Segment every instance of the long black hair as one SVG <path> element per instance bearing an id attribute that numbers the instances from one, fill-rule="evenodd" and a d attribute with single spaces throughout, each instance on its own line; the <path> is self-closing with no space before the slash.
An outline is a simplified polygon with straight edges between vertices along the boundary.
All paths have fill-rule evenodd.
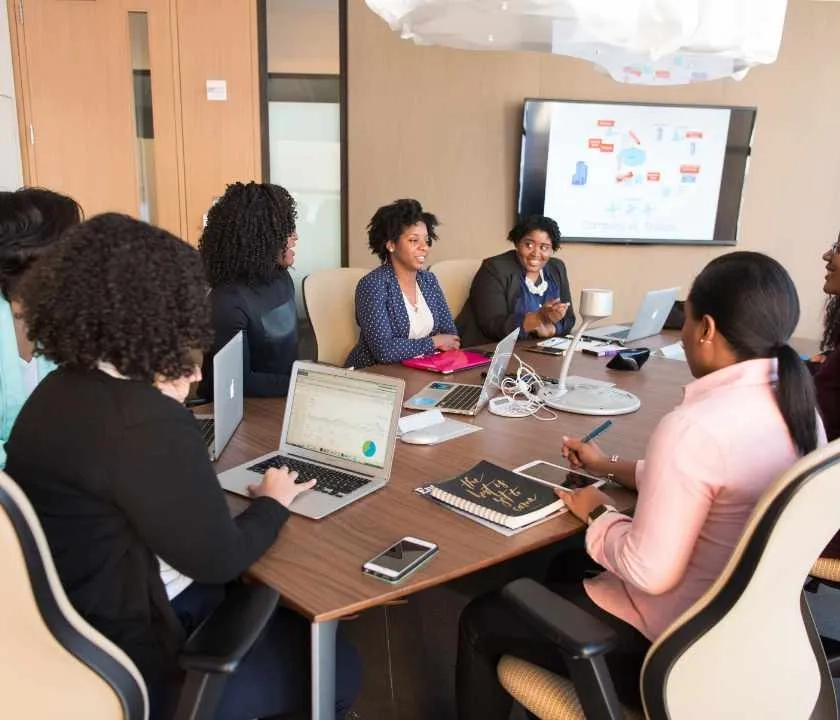
<path id="1" fill-rule="evenodd" d="M 286 189 L 277 185 L 250 182 L 246 184 L 237 182 L 228 186 L 224 194 L 208 211 L 207 224 L 199 242 L 199 248 L 210 286 L 214 288 L 226 284 L 244 284 L 251 287 L 270 283 L 280 272 L 278 261 L 296 227 L 297 210 L 295 201 Z"/>
<path id="2" fill-rule="evenodd" d="M 44 188 L 31 187 L 11 192 L 0 192 L 0 292 L 7 300 L 22 276 L 43 253 L 66 230 L 81 221 L 82 212 L 76 201 L 69 197 Z"/>
<path id="3" fill-rule="evenodd" d="M 719 331 L 729 344 L 739 361 L 761 358 L 778 358 L 777 402 L 794 444 L 800 454 L 807 454 L 817 447 L 817 421 L 815 389 L 810 375 L 796 351 L 787 344 L 799 321 L 800 307 L 797 291 L 787 271 L 775 260 L 761 253 L 740 251 L 723 255 L 711 261 L 695 279 L 688 297 L 694 319 L 699 320 L 706 314 L 713 318 Z"/>

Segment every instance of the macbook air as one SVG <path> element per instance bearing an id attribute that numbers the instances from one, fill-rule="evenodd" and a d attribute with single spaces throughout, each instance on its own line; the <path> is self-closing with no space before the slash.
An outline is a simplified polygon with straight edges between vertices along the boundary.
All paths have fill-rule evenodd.
<path id="1" fill-rule="evenodd" d="M 671 288 L 647 292 L 640 308 L 632 325 L 610 325 L 587 330 L 583 337 L 593 339 L 626 342 L 645 338 L 660 333 L 676 299 L 679 288 Z"/>
<path id="2" fill-rule="evenodd" d="M 497 344 L 483 385 L 476 385 L 436 381 L 427 385 L 404 404 L 406 408 L 416 410 L 436 409 L 445 412 L 474 416 L 478 414 L 488 402 L 491 389 L 500 385 L 505 373 L 519 334 L 519 327 Z"/>
<path id="3" fill-rule="evenodd" d="M 398 378 L 297 360 L 293 365 L 278 450 L 221 473 L 218 477 L 223 489 L 248 497 L 248 486 L 259 482 L 268 468 L 286 466 L 299 473 L 299 482 L 317 478 L 314 489 L 300 494 L 289 507 L 290 511 L 314 519 L 321 518 L 383 487 L 389 480 L 394 453 L 396 433 L 404 391 L 404 381 Z"/>
<path id="4" fill-rule="evenodd" d="M 226 446 L 243 417 L 243 335 L 240 331 L 213 356 L 213 378 L 214 394 L 212 415 L 195 414 L 195 416 L 208 447 L 209 456 L 212 461 L 217 460 Z"/>

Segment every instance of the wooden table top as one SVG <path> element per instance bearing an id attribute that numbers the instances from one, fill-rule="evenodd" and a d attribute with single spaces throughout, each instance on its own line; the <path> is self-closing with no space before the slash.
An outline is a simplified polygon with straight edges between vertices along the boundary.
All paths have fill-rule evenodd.
<path id="1" fill-rule="evenodd" d="M 452 416 L 484 428 L 480 431 L 433 446 L 415 446 L 397 442 L 391 480 L 384 488 L 319 521 L 292 515 L 272 548 L 250 569 L 255 577 L 278 590 L 286 603 L 312 621 L 332 620 L 437 585 L 547 545 L 580 531 L 582 525 L 568 513 L 509 538 L 459 515 L 413 492 L 416 487 L 451 478 L 484 459 L 510 469 L 536 459 L 559 461 L 563 435 L 582 435 L 600 422 L 599 418 L 562 413 L 553 421 L 541 421 L 532 417 L 513 419 L 491 415 L 485 408 L 476 418 Z M 643 407 L 633 414 L 613 418 L 614 426 L 599 440 L 604 449 L 630 459 L 641 457 L 651 432 L 662 416 L 682 401 L 682 387 L 691 379 L 686 363 L 652 357 L 640 372 L 616 372 L 604 368 L 608 359 L 576 354 L 569 374 L 611 381 L 640 397 Z M 282 424 L 284 399 L 247 399 L 244 419 L 216 466 L 220 472 L 277 448 Z M 362 564 L 407 534 L 437 543 L 440 552 L 424 567 L 394 586 L 363 574 Z M 436 376 L 398 366 L 378 366 L 374 371 L 405 378 L 407 399 Z M 540 373 L 552 376 L 559 374 L 561 358 L 525 351 L 532 342 L 518 345 L 517 353 Z M 621 510 L 633 506 L 633 493 L 612 486 L 608 490 Z M 448 376 L 457 382 L 480 383 L 481 368 Z M 228 494 L 234 512 L 248 501 Z"/>

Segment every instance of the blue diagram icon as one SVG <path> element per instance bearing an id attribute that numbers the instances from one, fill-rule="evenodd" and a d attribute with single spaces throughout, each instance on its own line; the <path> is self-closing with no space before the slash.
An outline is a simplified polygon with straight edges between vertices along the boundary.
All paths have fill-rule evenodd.
<path id="1" fill-rule="evenodd" d="M 586 185 L 588 176 L 588 169 L 587 164 L 583 161 L 576 161 L 575 173 L 572 176 L 571 181 L 573 186 L 582 186 Z"/>
<path id="2" fill-rule="evenodd" d="M 623 150 L 619 153 L 619 162 L 624 165 L 632 167 L 638 166 L 644 163 L 646 158 L 646 154 L 645 151 L 637 147 L 631 147 Z"/>

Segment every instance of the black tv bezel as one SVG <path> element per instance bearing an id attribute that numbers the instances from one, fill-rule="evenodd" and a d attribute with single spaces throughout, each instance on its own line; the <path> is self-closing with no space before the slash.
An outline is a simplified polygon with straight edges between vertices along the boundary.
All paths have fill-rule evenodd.
<path id="1" fill-rule="evenodd" d="M 523 99 L 516 201 L 516 219 L 521 220 L 530 215 L 544 215 L 550 117 L 533 117 L 529 125 L 529 107 L 550 109 L 549 103 L 677 108 L 722 109 L 731 111 L 713 238 L 708 240 L 690 239 L 579 237 L 563 235 L 562 242 L 610 245 L 737 246 L 740 223 L 740 213 L 744 187 L 751 153 L 758 107 L 750 106 L 622 101 L 591 99 L 539 98 L 527 97 Z M 529 129 L 547 122 L 549 130 L 527 137 Z"/>

